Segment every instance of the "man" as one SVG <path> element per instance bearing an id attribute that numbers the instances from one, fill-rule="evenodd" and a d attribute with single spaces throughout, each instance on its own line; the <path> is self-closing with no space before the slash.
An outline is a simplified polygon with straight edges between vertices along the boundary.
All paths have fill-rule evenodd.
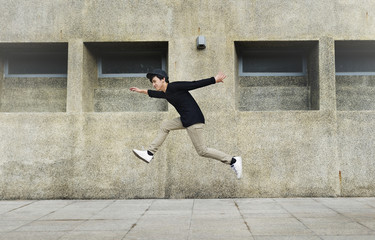
<path id="1" fill-rule="evenodd" d="M 234 157 L 212 148 L 207 148 L 203 140 L 203 129 L 205 121 L 203 114 L 197 103 L 189 92 L 191 90 L 217 83 L 222 83 L 226 76 L 222 73 L 219 73 L 214 77 L 197 81 L 193 81 L 185 82 L 185 81 L 169 83 L 169 79 L 167 73 L 160 69 L 155 69 L 146 75 L 153 85 L 156 90 L 147 90 L 134 87 L 130 88 L 131 91 L 145 94 L 154 98 L 164 98 L 175 107 L 180 116 L 180 117 L 170 120 L 165 121 L 162 123 L 157 136 L 147 150 L 141 150 L 133 149 L 134 154 L 139 158 L 147 163 L 148 163 L 152 160 L 154 155 L 165 140 L 171 130 L 186 129 L 189 136 L 197 152 L 200 156 L 215 159 L 231 166 L 231 167 L 235 172 L 239 180 L 242 176 L 242 158 L 238 156 Z"/>

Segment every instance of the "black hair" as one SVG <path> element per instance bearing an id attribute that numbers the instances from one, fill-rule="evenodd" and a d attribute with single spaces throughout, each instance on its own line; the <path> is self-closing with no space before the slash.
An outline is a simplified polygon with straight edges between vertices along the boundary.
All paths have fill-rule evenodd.
<path id="1" fill-rule="evenodd" d="M 159 78 L 161 81 L 164 77 L 165 78 L 165 82 L 168 83 L 169 83 L 169 77 L 166 77 L 156 74 L 152 75 L 151 75 L 149 79 L 150 79 L 150 82 L 152 82 L 152 80 L 155 76 Z"/>

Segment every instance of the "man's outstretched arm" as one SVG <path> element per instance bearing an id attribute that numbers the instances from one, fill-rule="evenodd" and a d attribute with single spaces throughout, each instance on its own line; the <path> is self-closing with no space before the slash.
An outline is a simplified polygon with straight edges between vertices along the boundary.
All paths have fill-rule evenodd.
<path id="1" fill-rule="evenodd" d="M 195 81 L 184 81 L 174 82 L 173 88 L 177 90 L 186 90 L 188 91 L 203 87 L 213 84 L 223 82 L 226 76 L 224 73 L 220 72 L 214 77 Z"/>
<path id="2" fill-rule="evenodd" d="M 135 87 L 131 87 L 130 90 L 134 92 L 141 93 L 148 95 L 148 90 L 144 89 L 140 89 Z"/>
<path id="3" fill-rule="evenodd" d="M 134 92 L 141 93 L 142 93 L 149 96 L 149 97 L 156 98 L 164 98 L 164 99 L 166 98 L 165 93 L 161 91 L 157 91 L 144 89 L 140 89 L 135 87 L 131 87 L 130 90 Z"/>

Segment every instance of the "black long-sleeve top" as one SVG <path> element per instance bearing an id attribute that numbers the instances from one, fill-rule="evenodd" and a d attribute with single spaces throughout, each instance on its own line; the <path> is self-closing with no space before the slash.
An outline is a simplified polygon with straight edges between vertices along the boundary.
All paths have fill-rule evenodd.
<path id="1" fill-rule="evenodd" d="M 148 90 L 148 96 L 155 98 L 163 98 L 167 100 L 171 104 L 172 104 L 180 115 L 182 124 L 186 128 L 192 125 L 199 123 L 205 123 L 205 119 L 201 110 L 189 91 L 216 83 L 215 77 L 211 77 L 211 78 L 194 81 L 180 81 L 169 83 L 165 93 L 162 91 Z"/>

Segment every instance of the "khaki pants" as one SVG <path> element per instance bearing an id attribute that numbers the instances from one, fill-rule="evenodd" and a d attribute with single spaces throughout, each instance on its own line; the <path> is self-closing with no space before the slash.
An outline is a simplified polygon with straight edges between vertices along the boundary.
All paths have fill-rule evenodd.
<path id="1" fill-rule="evenodd" d="M 199 124 L 195 124 L 187 128 L 183 127 L 182 123 L 179 117 L 174 119 L 165 121 L 161 125 L 157 136 L 151 144 L 148 150 L 153 153 L 156 153 L 159 148 L 163 143 L 171 130 L 186 129 L 189 136 L 199 156 L 210 158 L 220 161 L 226 164 L 230 164 L 232 158 L 233 157 L 229 155 L 215 149 L 209 148 L 206 147 L 203 140 L 203 132 L 204 124 L 200 123 Z"/>

